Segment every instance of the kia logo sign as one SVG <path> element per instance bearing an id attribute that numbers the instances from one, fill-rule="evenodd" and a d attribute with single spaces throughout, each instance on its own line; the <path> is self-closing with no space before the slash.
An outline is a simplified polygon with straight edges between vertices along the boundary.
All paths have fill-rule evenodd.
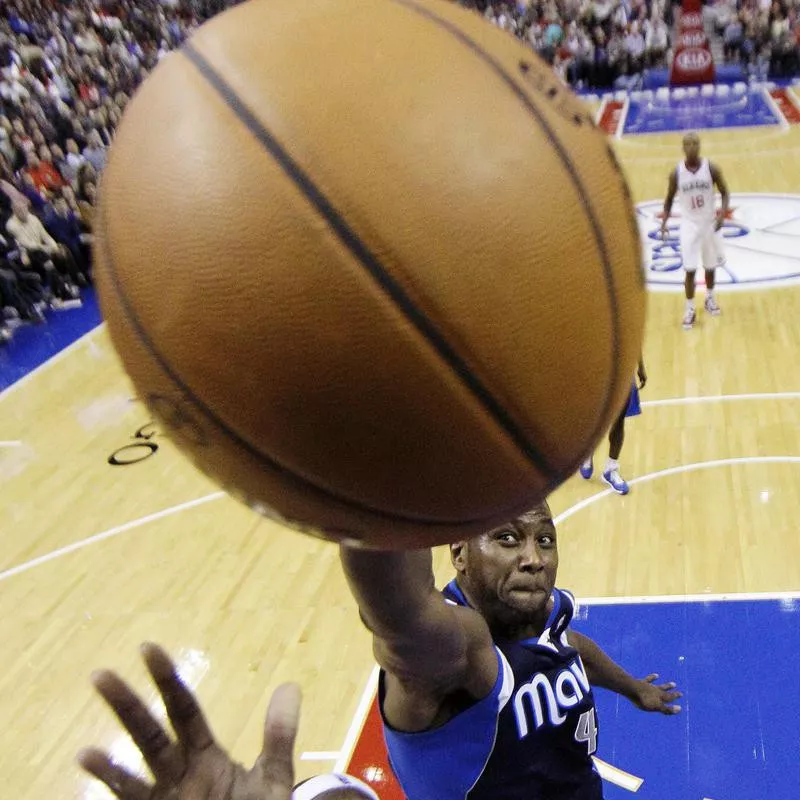
<path id="1" fill-rule="evenodd" d="M 683 15 L 680 20 L 680 25 L 684 28 L 703 29 L 702 15 L 697 13 L 688 13 Z"/>
<path id="2" fill-rule="evenodd" d="M 695 48 L 689 48 L 678 53 L 675 58 L 676 64 L 679 69 L 685 72 L 703 72 L 710 68 L 712 64 L 712 58 L 711 53 L 707 50 Z"/>
<path id="3" fill-rule="evenodd" d="M 702 48 L 707 45 L 707 37 L 704 32 L 696 31 L 681 34 L 679 41 L 679 46 L 686 48 Z"/>

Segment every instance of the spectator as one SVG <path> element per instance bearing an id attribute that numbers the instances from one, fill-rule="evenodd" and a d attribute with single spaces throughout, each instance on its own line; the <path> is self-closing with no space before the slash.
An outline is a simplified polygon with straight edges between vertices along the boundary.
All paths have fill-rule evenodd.
<path id="1" fill-rule="evenodd" d="M 90 252 L 87 246 L 87 240 L 78 217 L 70 207 L 66 197 L 60 196 L 54 200 L 52 205 L 45 214 L 44 225 L 47 231 L 57 243 L 68 250 L 76 265 L 78 284 L 85 285 L 89 282 L 90 270 Z"/>
<path id="2" fill-rule="evenodd" d="M 741 16 L 735 14 L 728 22 L 723 33 L 723 56 L 726 61 L 738 61 L 744 54 L 744 25 L 743 27 Z"/>
<path id="3" fill-rule="evenodd" d="M 16 269 L 5 254 L 8 252 L 8 240 L 0 235 L 0 249 L 4 254 L 0 263 L 0 323 L 4 323 L 9 320 L 39 323 L 44 321 L 42 310 L 44 306 L 41 282 L 37 275 Z"/>
<path id="4" fill-rule="evenodd" d="M 97 35 L 92 28 L 88 28 L 85 23 L 79 23 L 74 38 L 74 43 L 77 50 L 86 55 L 95 55 L 102 51 L 102 45 Z"/>
<path id="5" fill-rule="evenodd" d="M 78 297 L 79 293 L 77 282 L 81 277 L 69 251 L 59 245 L 47 232 L 39 219 L 30 212 L 27 204 L 18 203 L 13 206 L 13 214 L 5 226 L 19 248 L 21 263 L 25 268 L 34 271 L 40 278 L 43 286 L 48 289 L 61 301 Z M 85 284 L 85 276 L 81 279 Z"/>
<path id="6" fill-rule="evenodd" d="M 96 130 L 92 130 L 89 136 L 88 144 L 83 151 L 83 157 L 94 169 L 97 173 L 101 172 L 105 165 L 107 156 L 107 149 L 102 140 L 100 133 Z"/>
<path id="7" fill-rule="evenodd" d="M 74 183 L 77 179 L 78 173 L 80 169 L 87 161 L 80 152 L 77 142 L 71 138 L 66 139 L 66 155 L 61 167 L 62 174 L 68 183 Z"/>
<path id="8" fill-rule="evenodd" d="M 90 234 L 93 229 L 96 201 L 96 183 L 92 180 L 87 180 L 84 184 L 81 196 L 78 199 L 78 204 L 80 219 Z"/>
<path id="9" fill-rule="evenodd" d="M 669 36 L 666 24 L 661 18 L 655 18 L 648 26 L 645 42 L 645 54 L 646 62 L 649 67 L 661 66 L 666 64 L 666 57 L 669 46 Z"/>
<path id="10" fill-rule="evenodd" d="M 59 189 L 64 185 L 64 180 L 49 160 L 49 150 L 44 144 L 39 150 L 40 154 L 47 156 L 45 160 L 33 152 L 27 154 L 27 166 L 23 173 L 32 183 L 34 187 L 39 194 Z"/>
<path id="11" fill-rule="evenodd" d="M 44 197 L 37 189 L 31 176 L 23 171 L 19 184 L 21 191 L 27 202 L 34 210 L 38 214 L 43 213 L 46 207 L 46 202 Z"/>
<path id="12" fill-rule="evenodd" d="M 640 31 L 638 22 L 632 22 L 629 26 L 624 42 L 627 61 L 627 70 L 631 73 L 639 73 L 643 68 L 644 64 L 645 42 L 644 38 Z"/>
<path id="13" fill-rule="evenodd" d="M 625 47 L 625 42 L 622 31 L 619 27 L 615 27 L 608 42 L 607 50 L 608 54 L 608 62 L 614 76 L 615 77 L 622 73 L 627 67 L 627 55 Z"/>

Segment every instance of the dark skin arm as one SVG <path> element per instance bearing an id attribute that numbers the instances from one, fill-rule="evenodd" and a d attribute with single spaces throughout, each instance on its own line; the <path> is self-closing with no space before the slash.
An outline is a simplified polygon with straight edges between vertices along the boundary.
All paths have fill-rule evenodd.
<path id="1" fill-rule="evenodd" d="M 678 190 L 677 175 L 677 171 L 673 170 L 670 174 L 668 182 L 668 189 L 663 208 L 663 215 L 661 227 L 661 232 L 662 238 L 666 238 L 667 232 L 668 220 L 670 215 L 673 203 Z"/>
<path id="2" fill-rule="evenodd" d="M 675 690 L 676 683 L 654 684 L 658 674 L 651 674 L 641 680 L 635 678 L 618 665 L 591 639 L 571 629 L 568 633 L 568 642 L 578 650 L 590 681 L 593 685 L 610 690 L 625 697 L 642 710 L 661 713 L 670 715 L 680 713 L 681 707 L 673 702 L 681 697 L 682 693 Z"/>
<path id="3" fill-rule="evenodd" d="M 710 162 L 709 166 L 713 182 L 721 194 L 721 207 L 718 211 L 715 226 L 715 230 L 720 230 L 728 214 L 730 202 L 730 195 L 727 184 L 720 169 Z"/>
<path id="4" fill-rule="evenodd" d="M 375 658 L 387 674 L 384 710 L 388 723 L 401 731 L 420 731 L 445 722 L 457 712 L 449 702 L 455 694 L 478 700 L 488 695 L 497 677 L 498 663 L 490 633 L 484 619 L 474 610 L 448 604 L 434 586 L 431 551 L 391 552 L 363 551 L 341 546 L 340 555 L 346 577 L 358 604 L 363 622 L 372 633 Z"/>
<path id="5" fill-rule="evenodd" d="M 137 694 L 113 672 L 101 671 L 92 676 L 95 688 L 128 732 L 153 773 L 153 780 L 149 781 L 129 772 L 106 753 L 95 748 L 84 749 L 79 755 L 79 762 L 83 769 L 105 783 L 118 800 L 290 800 L 294 780 L 293 753 L 299 718 L 300 696 L 298 687 L 289 684 L 279 687 L 272 696 L 264 726 L 262 750 L 252 769 L 248 770 L 231 759 L 215 740 L 197 700 L 178 675 L 175 665 L 161 647 L 147 643 L 142 649 L 143 658 L 164 702 L 175 736 L 171 737 Z"/>

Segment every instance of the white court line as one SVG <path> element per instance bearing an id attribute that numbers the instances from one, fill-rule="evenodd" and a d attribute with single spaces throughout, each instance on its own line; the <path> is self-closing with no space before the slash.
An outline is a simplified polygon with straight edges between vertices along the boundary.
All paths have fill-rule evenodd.
<path id="1" fill-rule="evenodd" d="M 300 761 L 335 761 L 340 758 L 341 753 L 338 751 L 310 751 L 304 752 L 300 755 Z"/>
<path id="2" fill-rule="evenodd" d="M 643 779 L 626 772 L 598 758 L 593 756 L 594 763 L 601 778 L 608 782 L 623 788 L 632 793 L 636 793 L 645 781 Z"/>
<path id="3" fill-rule="evenodd" d="M 618 120 L 617 128 L 614 135 L 617 141 L 621 141 L 623 138 L 626 120 L 629 112 L 631 100 L 630 99 L 630 95 L 628 95 L 623 104 Z"/>
<path id="4" fill-rule="evenodd" d="M 66 347 L 50 357 L 36 368 L 32 370 L 0 392 L 0 401 L 6 398 L 13 392 L 29 381 L 38 374 L 64 358 L 72 351 L 92 337 L 105 327 L 105 323 L 101 322 L 98 326 L 96 326 Z"/>
<path id="5" fill-rule="evenodd" d="M 778 121 L 779 127 L 784 131 L 788 131 L 790 126 L 788 121 L 777 103 L 768 89 L 765 86 L 761 91 L 766 103 L 775 116 Z"/>
<path id="6" fill-rule="evenodd" d="M 676 466 L 634 478 L 627 482 L 631 486 L 648 482 L 667 476 L 717 467 L 742 464 L 787 463 L 795 463 L 800 464 L 800 456 L 755 456 L 749 457 L 727 458 Z M 616 493 L 610 488 L 599 492 L 577 503 L 553 519 L 557 525 L 587 507 L 606 497 Z"/>
<path id="7" fill-rule="evenodd" d="M 609 101 L 608 97 L 604 97 L 601 102 L 600 105 L 595 113 L 594 122 L 595 126 L 599 127 L 602 116 Z"/>
<path id="8" fill-rule="evenodd" d="M 0 448 L 13 448 L 22 446 L 22 441 L 0 441 Z"/>
<path id="9" fill-rule="evenodd" d="M 356 711 L 340 751 L 340 756 L 334 767 L 334 772 L 342 772 L 346 769 L 354 751 L 357 739 L 361 733 L 373 699 L 377 691 L 379 675 L 379 668 L 374 666 L 366 683 Z"/>
<path id="10" fill-rule="evenodd" d="M 646 604 L 693 603 L 718 602 L 788 600 L 800 600 L 800 591 L 785 591 L 781 592 L 743 592 L 687 594 L 683 595 L 623 596 L 578 598 L 579 605 L 623 605 Z"/>
<path id="11" fill-rule="evenodd" d="M 674 406 L 679 405 L 722 402 L 727 402 L 757 400 L 771 400 L 800 399 L 800 391 L 790 391 L 786 392 L 760 393 L 683 397 L 644 401 L 641 402 L 642 407 Z"/>
<path id="12" fill-rule="evenodd" d="M 225 496 L 224 492 L 219 491 L 151 514 L 129 522 L 57 549 L 46 554 L 0 572 L 0 581 L 2 581 L 73 552 L 80 550 L 95 543 L 109 539 L 127 531 L 218 499 Z"/>

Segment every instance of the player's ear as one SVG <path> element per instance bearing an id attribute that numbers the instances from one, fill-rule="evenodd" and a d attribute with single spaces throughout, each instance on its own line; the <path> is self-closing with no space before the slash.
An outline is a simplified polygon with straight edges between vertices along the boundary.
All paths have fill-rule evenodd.
<path id="1" fill-rule="evenodd" d="M 465 541 L 460 541 L 450 545 L 451 562 L 454 568 L 460 573 L 466 572 L 466 564 L 468 543 Z"/>

